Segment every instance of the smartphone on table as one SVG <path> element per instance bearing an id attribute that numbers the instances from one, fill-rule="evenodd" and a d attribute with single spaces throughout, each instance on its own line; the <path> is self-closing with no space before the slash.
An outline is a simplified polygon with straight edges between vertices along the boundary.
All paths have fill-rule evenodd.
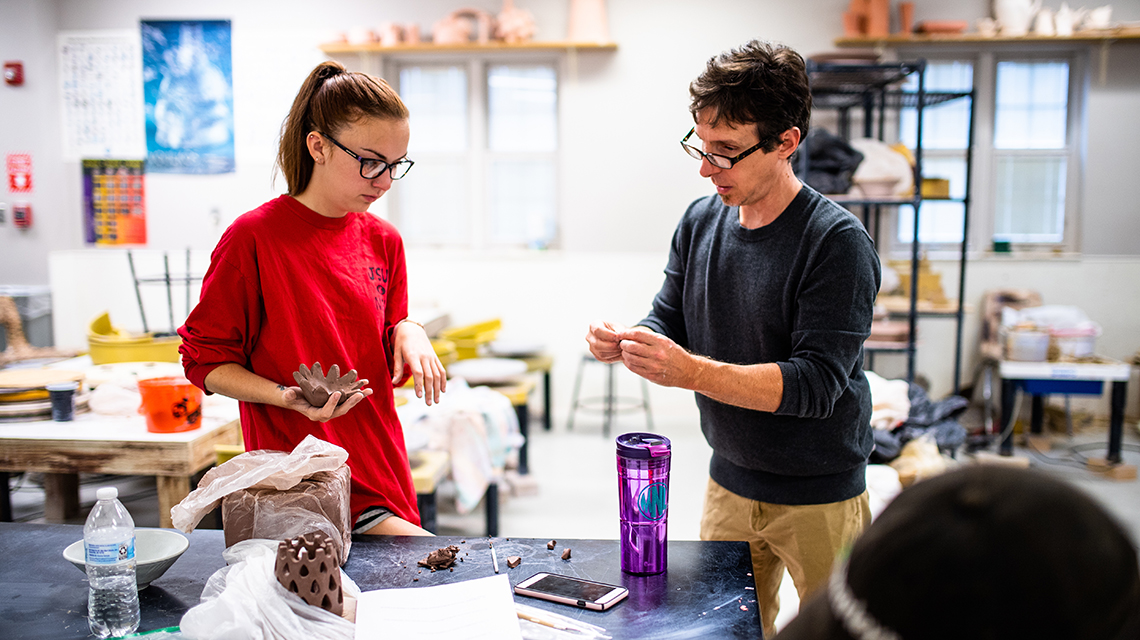
<path id="1" fill-rule="evenodd" d="M 538 598 L 587 609 L 600 611 L 605 610 L 624 599 L 628 594 L 628 588 L 556 574 L 540 572 L 516 584 L 513 591 L 520 595 Z"/>

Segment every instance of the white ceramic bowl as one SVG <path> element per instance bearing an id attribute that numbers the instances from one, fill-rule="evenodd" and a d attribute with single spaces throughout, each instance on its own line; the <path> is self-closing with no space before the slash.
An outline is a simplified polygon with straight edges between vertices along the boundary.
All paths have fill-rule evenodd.
<path id="1" fill-rule="evenodd" d="M 139 528 L 135 530 L 136 574 L 137 586 L 140 590 L 148 586 L 150 582 L 160 577 L 186 550 L 189 544 L 188 539 L 177 531 L 170 529 Z M 82 539 L 64 549 L 62 556 L 86 575 L 84 546 Z"/>

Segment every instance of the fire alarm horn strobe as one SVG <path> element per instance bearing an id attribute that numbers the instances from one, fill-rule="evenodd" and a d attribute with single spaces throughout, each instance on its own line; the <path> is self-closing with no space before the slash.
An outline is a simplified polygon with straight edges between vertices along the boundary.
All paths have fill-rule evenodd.
<path id="1" fill-rule="evenodd" d="M 19 86 L 23 84 L 24 80 L 24 72 L 22 62 L 16 61 L 6 61 L 4 64 L 4 80 L 6 84 L 13 86 Z"/>
<path id="2" fill-rule="evenodd" d="M 13 223 L 18 228 L 28 228 L 32 226 L 32 221 L 33 217 L 31 204 L 27 203 L 15 203 L 13 207 Z"/>

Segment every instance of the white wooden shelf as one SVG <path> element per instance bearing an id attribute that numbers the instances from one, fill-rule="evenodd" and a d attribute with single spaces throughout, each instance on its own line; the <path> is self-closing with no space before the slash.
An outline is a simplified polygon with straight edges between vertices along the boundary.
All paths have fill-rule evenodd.
<path id="1" fill-rule="evenodd" d="M 1016 37 L 1000 36 L 985 36 L 978 33 L 948 34 L 896 34 L 885 37 L 843 37 L 835 39 L 834 44 L 839 47 L 859 47 L 880 48 L 903 47 L 930 45 L 950 45 L 959 44 L 975 46 L 981 43 L 1000 44 L 1035 44 L 1082 43 L 1090 44 L 1107 43 L 1123 40 L 1140 40 L 1140 27 L 1118 28 L 1075 32 L 1072 36 L 1044 36 L 1032 34 Z"/>
<path id="2" fill-rule="evenodd" d="M 344 43 L 327 43 L 320 46 L 323 52 L 330 55 L 357 54 L 397 54 L 420 53 L 491 52 L 507 52 L 568 51 L 612 51 L 617 49 L 617 43 L 554 41 L 528 42 L 513 44 L 495 41 L 485 43 L 472 42 L 440 45 L 432 43 L 406 44 L 391 46 L 384 46 L 377 43 L 360 45 Z"/>

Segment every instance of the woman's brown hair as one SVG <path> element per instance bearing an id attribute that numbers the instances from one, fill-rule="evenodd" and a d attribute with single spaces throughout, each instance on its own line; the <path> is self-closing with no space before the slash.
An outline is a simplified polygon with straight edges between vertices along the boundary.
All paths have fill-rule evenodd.
<path id="1" fill-rule="evenodd" d="M 303 193 L 309 184 L 315 163 L 307 147 L 306 140 L 309 132 L 316 131 L 335 136 L 345 125 L 366 117 L 397 120 L 408 119 L 408 109 L 394 90 L 382 79 L 361 72 L 351 72 L 338 62 L 326 61 L 318 65 L 305 80 L 282 126 L 277 163 L 287 182 L 289 195 L 295 196 Z"/>

